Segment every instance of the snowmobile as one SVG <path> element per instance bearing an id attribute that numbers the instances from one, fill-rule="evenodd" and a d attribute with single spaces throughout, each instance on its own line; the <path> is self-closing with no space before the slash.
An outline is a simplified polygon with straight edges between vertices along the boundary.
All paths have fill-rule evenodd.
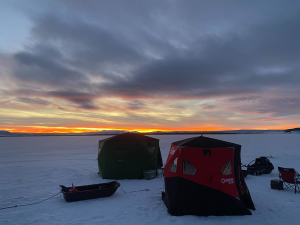
<path id="1" fill-rule="evenodd" d="M 247 167 L 247 173 L 251 175 L 255 175 L 255 176 L 263 174 L 270 174 L 274 168 L 273 164 L 270 161 L 267 157 L 259 157 L 261 158 L 256 158 L 256 159 L 252 161 L 246 166 L 244 167 Z M 252 164 L 250 163 L 255 162 Z"/>

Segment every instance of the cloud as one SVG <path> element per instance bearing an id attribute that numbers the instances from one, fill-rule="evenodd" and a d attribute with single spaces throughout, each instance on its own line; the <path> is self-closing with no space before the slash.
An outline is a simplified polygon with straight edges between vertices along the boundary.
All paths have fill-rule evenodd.
<path id="1" fill-rule="evenodd" d="M 300 17 L 299 13 L 300 5 L 299 1 L 292 1 L 288 4 L 270 1 L 237 2 L 233 1 L 191 1 L 187 2 L 179 1 L 154 1 L 146 2 L 130 1 L 108 1 L 90 2 L 74 1 L 70 3 L 66 1 L 37 2 L 32 9 L 28 9 L 25 3 L 21 4 L 22 13 L 28 14 L 33 25 L 29 43 L 13 54 L 1 54 L 10 64 L 9 77 L 5 75 L 6 82 L 10 87 L 0 87 L 5 96 L 18 96 L 20 101 L 38 105 L 39 100 L 53 99 L 67 101 L 77 108 L 85 110 L 97 110 L 102 109 L 99 99 L 114 98 L 124 99 L 124 110 L 132 114 L 143 111 L 153 99 L 165 99 L 171 108 L 180 108 L 192 111 L 195 105 L 207 111 L 216 111 L 226 108 L 228 112 L 254 113 L 278 115 L 298 115 L 297 98 L 300 93 L 300 68 L 299 64 L 300 52 Z M 217 99 L 212 103 L 202 103 L 191 105 L 182 105 L 171 101 L 180 100 L 198 100 Z"/>
<path id="2" fill-rule="evenodd" d="M 243 99 L 244 98 L 238 99 L 227 99 L 224 101 L 222 101 L 223 108 L 227 109 L 223 111 L 229 111 L 227 112 L 233 111 L 240 114 L 244 115 L 248 114 L 248 115 L 252 114 L 259 115 L 268 115 L 269 118 L 282 118 L 296 115 L 300 114 L 300 97 L 291 97 L 283 94 L 282 96 L 262 97 L 252 97 L 248 99 L 247 98 Z"/>
<path id="3" fill-rule="evenodd" d="M 102 27 L 93 23 L 84 21 L 78 17 L 74 17 L 67 19 L 61 15 L 47 14 L 36 18 L 36 25 L 32 28 L 32 33 L 35 38 L 44 42 L 54 43 L 60 47 L 63 47 L 68 54 L 68 62 L 75 66 L 80 66 L 80 68 L 88 71 L 104 66 L 100 64 L 112 64 L 112 65 L 137 63 L 143 60 L 144 57 L 142 52 L 136 47 L 132 41 L 128 40 L 121 33 L 115 33 L 111 30 Z"/>
<path id="4" fill-rule="evenodd" d="M 191 19 L 186 12 L 194 12 L 193 4 L 185 7 L 181 23 L 187 25 L 183 30 L 188 30 L 193 38 L 188 40 L 178 28 L 174 31 L 175 23 L 164 31 L 160 29 L 159 19 L 162 15 L 160 11 L 156 11 L 156 6 L 150 4 L 150 8 L 145 11 L 146 15 L 157 15 L 158 19 L 152 16 L 141 19 L 146 23 L 143 27 L 139 22 L 127 29 L 133 33 L 124 31 L 122 24 L 137 20 L 140 15 L 134 8 L 132 15 L 126 14 L 128 18 L 115 27 L 109 27 L 107 20 L 98 20 L 111 17 L 105 13 L 98 18 L 93 14 L 93 21 L 70 12 L 64 13 L 48 13 L 33 17 L 34 26 L 32 30 L 32 36 L 38 43 L 13 56 L 19 64 L 14 74 L 18 79 L 52 87 L 61 92 L 61 87 L 70 89 L 81 88 L 94 95 L 103 96 L 116 96 L 134 98 L 144 97 L 187 98 L 207 98 L 263 92 L 267 89 L 295 88 L 300 84 L 298 60 L 300 56 L 298 49 L 300 18 L 299 14 L 282 14 L 275 10 L 281 17 L 277 18 L 258 19 L 243 29 L 232 20 L 242 15 L 236 13 L 227 20 L 233 23 L 218 35 L 214 33 L 200 33 L 187 24 Z M 81 12 L 84 16 L 87 9 L 92 11 L 92 5 L 86 5 Z M 172 10 L 178 11 L 181 4 L 177 1 Z M 146 28 L 148 24 L 155 31 L 160 30 L 160 33 L 150 32 Z M 242 5 L 238 4 L 234 7 L 239 7 L 251 15 Z M 164 18 L 164 23 L 171 24 L 169 20 Z M 261 11 L 265 10 L 266 5 L 261 5 Z M 205 7 L 211 8 L 215 6 L 209 4 Z M 238 27 L 238 32 L 234 29 L 233 25 Z M 167 11 L 173 17 L 173 11 Z M 76 1 L 75 6 L 82 5 Z M 137 40 L 134 36 L 141 37 Z M 102 3 L 108 7 L 112 6 Z"/>
<path id="5" fill-rule="evenodd" d="M 30 98 L 24 97 L 20 97 L 19 96 L 18 101 L 25 103 L 33 104 L 44 105 L 49 105 L 50 103 L 49 101 L 37 98 Z"/>
<path id="6" fill-rule="evenodd" d="M 71 91 L 64 90 L 66 91 L 50 91 L 38 92 L 34 94 L 37 95 L 41 95 L 45 97 L 56 98 L 67 100 L 76 104 L 79 108 L 86 109 L 99 109 L 99 107 L 95 105 L 94 105 L 93 101 L 97 96 L 90 93 L 87 93 L 78 91 L 74 91 L 70 90 Z M 31 91 L 29 91 L 25 90 L 25 91 L 21 93 L 29 93 L 30 96 Z"/>
<path id="7" fill-rule="evenodd" d="M 232 98 L 226 99 L 226 102 L 234 102 L 232 103 L 239 102 L 245 102 L 254 101 L 260 98 L 257 96 L 248 96 L 250 97 L 246 96 L 248 97 L 242 97 Z"/>
<path id="8" fill-rule="evenodd" d="M 29 51 L 20 52 L 15 54 L 14 57 L 16 59 L 17 65 L 14 72 L 14 76 L 19 79 L 23 81 L 38 84 L 42 84 L 46 86 L 55 86 L 57 87 L 67 85 L 73 86 L 77 86 L 84 85 L 84 75 L 78 71 L 69 68 L 62 63 L 63 59 L 61 53 L 56 49 L 46 46 L 36 45 L 33 52 Z"/>
<path id="9" fill-rule="evenodd" d="M 206 104 L 202 104 L 201 107 L 201 109 L 208 110 L 213 110 L 219 107 L 215 106 L 217 105 Z"/>
<path id="10" fill-rule="evenodd" d="M 143 108 L 145 104 L 143 101 L 139 100 L 135 100 L 131 101 L 128 105 L 128 108 L 132 110 L 135 110 Z"/>

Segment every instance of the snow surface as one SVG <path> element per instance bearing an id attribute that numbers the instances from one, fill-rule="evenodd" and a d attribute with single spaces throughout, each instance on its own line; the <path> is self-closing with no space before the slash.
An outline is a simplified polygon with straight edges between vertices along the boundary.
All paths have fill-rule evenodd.
<path id="1" fill-rule="evenodd" d="M 124 193 L 119 189 L 112 197 L 67 203 L 60 194 L 49 200 L 38 204 L 22 207 L 0 210 L 0 224 L 106 224 L 152 224 L 228 224 L 232 225 L 239 224 L 250 225 L 261 224 L 300 224 L 300 194 L 294 194 L 293 190 L 285 190 L 279 191 L 270 189 L 270 180 L 278 178 L 277 166 L 292 167 L 300 172 L 300 134 L 233 134 L 229 135 L 204 135 L 210 137 L 235 143 L 242 145 L 242 163 L 247 164 L 256 157 L 272 155 L 271 161 L 275 168 L 271 174 L 258 176 L 257 177 L 248 175 L 245 179 L 250 191 L 256 209 L 251 216 L 226 216 L 218 217 L 182 216 L 178 217 L 169 215 L 161 197 L 163 185 L 161 177 L 151 180 L 118 180 L 127 192 L 149 188 L 151 191 Z M 83 185 L 111 181 L 102 179 L 97 173 L 97 150 L 98 140 L 106 138 L 109 136 L 93 136 L 65 137 L 0 137 L 0 208 L 10 206 L 30 203 L 45 199 L 59 192 L 59 185 Z M 151 135 L 160 140 L 163 161 L 165 162 L 172 142 L 198 135 Z"/>

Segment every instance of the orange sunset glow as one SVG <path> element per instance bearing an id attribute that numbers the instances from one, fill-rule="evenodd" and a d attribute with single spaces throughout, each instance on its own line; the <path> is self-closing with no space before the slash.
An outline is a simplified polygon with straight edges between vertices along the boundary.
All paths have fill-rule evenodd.
<path id="1" fill-rule="evenodd" d="M 164 128 L 160 129 L 159 128 L 155 129 L 144 128 L 129 128 L 131 127 L 125 128 L 94 128 L 72 127 L 42 127 L 35 126 L 31 127 L 27 127 L 9 128 L 0 128 L 0 130 L 1 130 L 18 133 L 54 133 L 86 133 L 90 132 L 113 131 L 119 131 L 138 132 L 143 133 L 150 132 L 154 132 L 158 131 L 163 132 L 186 131 L 196 132 L 201 131 L 228 131 L 239 130 L 239 128 L 233 129 L 235 128 L 228 129 L 220 127 L 210 128 L 212 127 L 202 127 L 198 129 L 193 128 L 179 129 L 168 129 Z M 251 130 L 283 130 L 293 128 L 291 127 L 260 127 L 256 128 L 251 128 Z"/>
<path id="2" fill-rule="evenodd" d="M 1 128 L 1 130 L 4 130 L 12 132 L 21 133 L 82 133 L 91 132 L 108 131 L 112 130 L 113 131 L 117 131 L 117 130 L 130 132 L 135 131 L 142 133 L 147 132 L 151 132 L 160 131 L 164 132 L 177 131 L 217 131 L 218 129 L 205 128 L 198 130 L 199 129 L 195 130 L 189 129 L 185 130 L 172 129 L 174 130 L 168 129 L 149 129 L 145 128 L 145 129 L 141 128 L 135 129 L 137 128 L 125 128 L 121 129 L 115 128 L 104 128 L 106 129 L 100 128 L 84 128 L 80 127 L 76 128 L 76 127 L 71 128 L 65 127 L 26 127 L 22 128 L 18 128 L 12 129 Z"/>

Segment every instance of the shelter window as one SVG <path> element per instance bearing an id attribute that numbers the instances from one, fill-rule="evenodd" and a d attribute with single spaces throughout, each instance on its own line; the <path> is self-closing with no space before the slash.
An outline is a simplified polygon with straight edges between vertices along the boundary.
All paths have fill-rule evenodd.
<path id="1" fill-rule="evenodd" d="M 203 155 L 211 155 L 211 149 L 203 149 Z"/>
<path id="2" fill-rule="evenodd" d="M 196 170 L 187 160 L 183 158 L 183 174 L 191 175 L 195 175 L 196 171 Z"/>
<path id="3" fill-rule="evenodd" d="M 116 151 L 118 155 L 122 155 L 126 153 L 127 149 L 126 151 L 126 148 L 119 148 L 117 149 L 116 150 Z"/>
<path id="4" fill-rule="evenodd" d="M 150 153 L 154 153 L 155 149 L 155 147 L 149 147 L 148 149 Z"/>
<path id="5" fill-rule="evenodd" d="M 171 172 L 176 173 L 177 173 L 177 164 L 178 158 L 177 158 L 171 163 L 169 168 Z"/>
<path id="6" fill-rule="evenodd" d="M 223 176 L 224 175 L 228 175 L 232 174 L 232 160 L 230 159 L 225 165 L 222 169 Z"/>

